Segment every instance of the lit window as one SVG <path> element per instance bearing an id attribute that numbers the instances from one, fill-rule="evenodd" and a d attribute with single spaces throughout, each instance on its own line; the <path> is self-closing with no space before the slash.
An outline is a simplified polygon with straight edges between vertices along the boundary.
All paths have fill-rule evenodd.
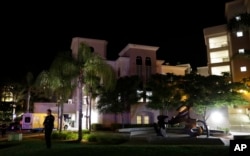
<path id="1" fill-rule="evenodd" d="M 149 116 L 144 116 L 143 120 L 144 118 L 143 123 L 144 124 L 149 124 Z"/>
<path id="2" fill-rule="evenodd" d="M 237 21 L 241 20 L 241 17 L 239 16 L 234 17 L 236 18 L 236 22 Z"/>
<path id="3" fill-rule="evenodd" d="M 152 97 L 152 91 L 146 91 L 146 96 L 148 97 Z M 146 98 L 146 102 L 150 102 L 152 101 L 148 98 Z"/>
<path id="4" fill-rule="evenodd" d="M 243 36 L 243 32 L 242 31 L 238 31 L 236 34 L 237 37 L 242 37 Z"/>
<path id="5" fill-rule="evenodd" d="M 244 53 L 246 51 L 243 49 L 239 49 L 238 52 L 240 53 Z"/>
<path id="6" fill-rule="evenodd" d="M 229 60 L 229 54 L 228 50 L 224 50 L 220 51 L 212 52 L 210 54 L 210 59 L 211 63 L 215 63 L 228 62 Z"/>
<path id="7" fill-rule="evenodd" d="M 227 36 L 225 35 L 222 36 L 214 37 L 208 39 L 209 44 L 209 48 L 211 49 L 218 48 L 227 47 L 228 45 L 228 43 Z"/>
<path id="8" fill-rule="evenodd" d="M 72 99 L 68 99 L 68 104 L 72 104 Z"/>
<path id="9" fill-rule="evenodd" d="M 141 97 L 141 96 L 143 92 L 143 90 L 137 90 L 137 96 L 140 97 Z M 138 102 L 143 102 L 143 97 L 139 99 Z"/>
<path id="10" fill-rule="evenodd" d="M 224 66 L 221 66 L 211 67 L 211 75 L 215 75 L 222 76 L 224 72 L 225 73 L 230 73 L 230 66 L 228 65 Z"/>
<path id="11" fill-rule="evenodd" d="M 240 66 L 240 71 L 242 72 L 246 72 L 247 71 L 247 67 L 246 66 L 242 66 L 241 68 Z"/>
<path id="12" fill-rule="evenodd" d="M 136 119 L 137 123 L 136 121 L 137 124 L 142 124 L 142 116 L 137 116 Z"/>

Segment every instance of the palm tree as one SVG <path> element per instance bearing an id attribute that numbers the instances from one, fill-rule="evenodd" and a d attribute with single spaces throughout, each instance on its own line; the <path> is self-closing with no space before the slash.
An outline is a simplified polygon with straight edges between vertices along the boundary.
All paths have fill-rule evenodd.
<path id="1" fill-rule="evenodd" d="M 27 88 L 27 102 L 26 100 L 27 104 L 27 110 L 25 111 L 29 112 L 30 110 L 30 104 L 31 92 L 33 85 L 34 81 L 34 77 L 32 73 L 30 72 L 28 72 L 26 76 Z"/>
<path id="2" fill-rule="evenodd" d="M 93 76 L 99 77 L 102 84 L 105 89 L 110 89 L 114 87 L 114 83 L 116 78 L 115 75 L 113 68 L 100 56 L 96 53 L 92 52 L 90 47 L 86 44 L 82 42 L 79 45 L 79 47 L 77 55 L 75 59 L 79 70 L 78 81 L 79 97 L 79 120 L 78 141 L 82 141 L 82 116 L 83 92 L 82 88 L 84 87 L 89 88 L 87 87 L 91 88 L 92 84 L 92 80 Z M 91 118 L 91 114 L 89 114 L 89 118 Z M 90 77 L 92 77 L 92 78 L 88 79 Z M 88 106 L 91 107 L 91 105 Z"/>
<path id="3" fill-rule="evenodd" d="M 60 133 L 62 131 L 63 121 L 63 112 L 64 112 L 63 108 L 64 108 L 63 104 L 70 98 L 75 87 L 75 83 L 72 83 L 72 78 L 76 76 L 77 70 L 76 66 L 74 63 L 74 61 L 69 52 L 62 52 L 64 53 L 59 53 L 52 63 L 50 67 L 49 71 L 43 71 L 38 75 L 37 82 L 38 85 L 48 92 L 51 92 L 50 96 L 51 98 L 55 97 L 59 107 L 61 108 L 60 115 L 60 124 L 59 129 Z"/>

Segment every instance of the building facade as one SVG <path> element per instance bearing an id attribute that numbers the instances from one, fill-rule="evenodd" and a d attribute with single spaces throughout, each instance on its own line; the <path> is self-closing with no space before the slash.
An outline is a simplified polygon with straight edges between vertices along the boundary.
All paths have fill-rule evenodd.
<path id="1" fill-rule="evenodd" d="M 250 28 L 246 29 L 240 29 L 232 31 L 228 31 L 228 24 L 223 25 L 215 26 L 203 29 L 204 34 L 205 42 L 207 49 L 207 55 L 208 73 L 211 75 L 223 75 L 223 73 L 229 73 L 233 82 L 237 82 L 241 80 L 250 76 L 250 59 L 249 55 L 250 45 Z M 250 12 L 250 0 L 235 0 L 225 4 L 225 17 L 229 23 L 234 17 L 236 21 L 238 20 L 242 20 L 240 16 L 241 14 Z"/>
<path id="2" fill-rule="evenodd" d="M 223 75 L 223 73 L 229 73 L 232 82 L 238 82 L 246 78 L 250 78 L 250 26 L 239 26 L 233 29 L 230 29 L 230 22 L 234 22 L 245 23 L 240 20 L 245 20 L 243 16 L 248 16 L 249 20 L 250 8 L 250 0 L 235 0 L 225 4 L 225 17 L 227 21 L 224 25 L 220 25 L 206 28 L 203 30 L 205 42 L 207 49 L 207 67 L 196 68 L 204 75 Z M 242 131 L 246 132 L 250 130 L 250 106 L 244 106 L 246 107 L 231 108 L 227 108 L 228 120 L 229 120 L 228 127 L 233 131 Z M 250 93 L 245 93 L 243 96 L 250 101 L 249 99 Z M 250 21 L 244 21 L 249 22 Z M 204 71 L 207 70 L 207 72 Z"/>
<path id="3" fill-rule="evenodd" d="M 128 43 L 118 54 L 118 58 L 115 60 L 107 60 L 106 57 L 107 45 L 107 41 L 104 40 L 94 39 L 75 37 L 72 41 L 71 47 L 73 55 L 76 56 L 77 54 L 79 44 L 82 42 L 93 48 L 93 51 L 99 53 L 113 68 L 118 78 L 126 76 L 139 75 L 145 83 L 152 74 L 158 73 L 163 74 L 171 73 L 177 75 L 184 75 L 191 72 L 191 68 L 190 64 L 181 64 L 177 66 L 172 66 L 168 64 L 164 63 L 164 60 L 157 60 L 156 55 L 157 51 L 160 47 L 153 46 L 134 44 Z M 159 110 L 153 110 L 146 107 L 146 102 L 142 101 L 137 104 L 132 106 L 130 112 L 125 115 L 125 120 L 123 120 L 123 123 L 128 124 L 150 124 L 156 122 L 159 114 Z M 109 126 L 114 123 L 122 123 L 122 120 L 120 116 L 114 116 L 114 114 L 100 114 L 96 108 L 96 103 L 94 100 L 91 113 L 92 123 L 100 123 L 104 125 Z M 75 113 L 75 123 L 77 123 L 79 116 L 78 108 L 79 101 L 78 103 L 79 90 L 77 89 L 72 99 L 72 104 L 75 105 L 76 110 Z M 87 106 L 83 103 L 83 127 L 87 127 L 85 120 Z"/>

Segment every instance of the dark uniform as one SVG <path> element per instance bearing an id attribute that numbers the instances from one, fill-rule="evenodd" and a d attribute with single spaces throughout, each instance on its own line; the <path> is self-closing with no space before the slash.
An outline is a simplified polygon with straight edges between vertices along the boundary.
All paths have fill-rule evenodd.
<path id="1" fill-rule="evenodd" d="M 45 119 L 43 123 L 44 127 L 45 135 L 45 139 L 47 148 L 51 148 L 51 137 L 52 131 L 54 127 L 54 122 L 55 118 L 54 117 L 51 113 L 51 111 L 49 108 L 48 113 L 48 114 Z"/>

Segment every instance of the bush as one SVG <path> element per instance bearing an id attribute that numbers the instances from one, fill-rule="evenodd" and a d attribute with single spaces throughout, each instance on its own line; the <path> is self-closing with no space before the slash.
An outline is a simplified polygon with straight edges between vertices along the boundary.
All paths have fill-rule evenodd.
<path id="1" fill-rule="evenodd" d="M 123 134 L 111 133 L 107 133 L 103 132 L 105 133 L 97 133 L 85 134 L 83 137 L 83 139 L 89 142 L 94 142 L 102 144 L 120 144 L 125 142 L 129 140 L 129 137 L 127 136 L 121 135 Z"/>
<path id="2" fill-rule="evenodd" d="M 58 132 L 60 131 L 56 131 L 52 133 L 52 137 L 53 139 L 64 140 L 70 140 L 77 139 L 78 134 L 76 132 L 66 131 Z"/>

